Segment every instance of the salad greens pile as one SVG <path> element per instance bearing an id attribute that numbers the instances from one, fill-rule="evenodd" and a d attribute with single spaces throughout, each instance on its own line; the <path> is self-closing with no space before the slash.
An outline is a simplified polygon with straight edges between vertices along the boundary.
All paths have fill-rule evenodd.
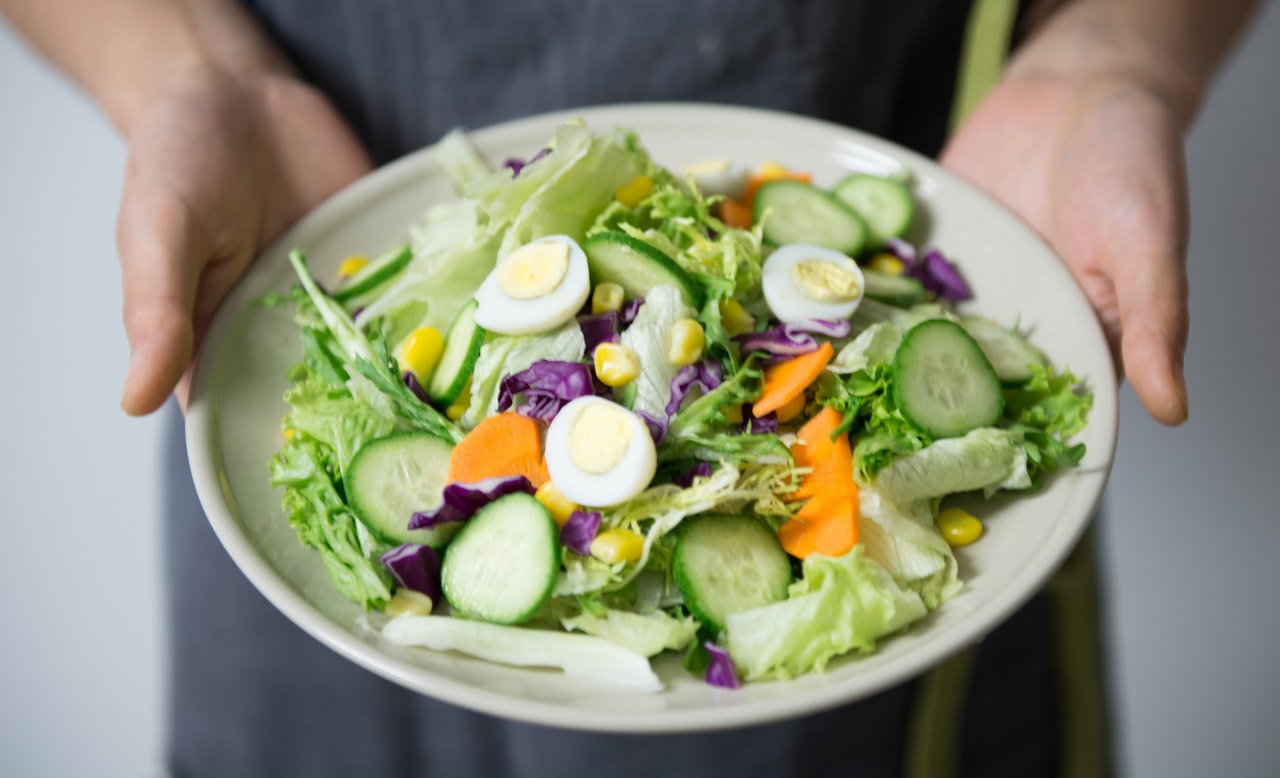
<path id="1" fill-rule="evenodd" d="M 751 178 L 745 169 L 722 165 L 715 181 L 677 174 L 652 160 L 634 133 L 620 128 L 601 135 L 570 122 L 534 158 L 492 169 L 460 131 L 449 134 L 432 151 L 459 197 L 430 207 L 405 252 L 395 249 L 324 288 L 299 250 L 290 255 L 300 283 L 262 302 L 294 307 L 303 358 L 290 372 L 283 442 L 269 470 L 299 541 L 317 551 L 335 586 L 355 604 L 394 616 L 383 633 L 391 640 L 462 651 L 502 663 L 558 666 L 593 683 L 636 691 L 660 689 L 642 657 L 684 651 L 687 666 L 718 685 L 805 675 L 910 625 L 960 592 L 959 565 L 937 522 L 945 496 L 966 492 L 1032 491 L 1085 454 L 1070 438 L 1083 429 L 1092 398 L 1069 370 L 1058 370 L 1017 331 L 959 311 L 968 290 L 956 266 L 934 250 L 921 262 L 904 239 L 914 201 L 898 200 L 892 213 L 872 211 L 859 194 L 880 185 L 905 194 L 903 182 L 860 177 L 829 192 L 792 175 Z M 839 315 L 786 316 L 783 294 L 825 306 Z M 576 262 L 587 263 L 591 286 L 568 290 Z M 498 272 L 507 262 L 523 262 L 519 284 Z M 527 292 L 548 274 L 562 279 L 553 291 Z M 501 286 L 500 305 L 487 301 L 486 283 Z M 730 218 L 731 205 L 754 215 L 749 224 Z M 779 239 L 800 230 L 807 243 Z"/>

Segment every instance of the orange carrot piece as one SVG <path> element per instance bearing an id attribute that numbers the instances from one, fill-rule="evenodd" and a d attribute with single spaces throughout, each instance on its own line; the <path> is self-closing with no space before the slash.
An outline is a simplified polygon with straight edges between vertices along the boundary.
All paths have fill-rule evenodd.
<path id="1" fill-rule="evenodd" d="M 547 482 L 549 478 L 543 453 L 540 426 L 536 422 L 512 411 L 484 419 L 453 448 L 447 478 L 448 482 L 471 483 L 490 477 L 520 475 L 526 476 L 535 488 Z"/>
<path id="2" fill-rule="evenodd" d="M 786 423 L 791 421 L 797 417 L 804 411 L 806 404 L 806 397 L 803 391 L 790 401 L 777 410 L 776 414 L 778 423 Z"/>
<path id="3" fill-rule="evenodd" d="M 858 492 L 853 476 L 852 453 L 848 437 L 840 434 L 834 441 L 830 437 L 842 421 L 842 415 L 829 407 L 825 407 L 799 430 L 792 451 L 797 467 L 812 468 L 788 500 L 808 499 L 793 518 L 779 527 L 778 536 L 785 550 L 791 555 L 802 559 L 811 554 L 838 556 L 848 552 L 857 542 Z"/>
<path id="4" fill-rule="evenodd" d="M 796 558 L 804 559 L 813 554 L 834 557 L 840 556 L 851 550 L 857 541 L 856 511 L 848 500 L 841 500 L 838 505 L 829 507 L 833 512 L 815 517 L 803 517 L 799 515 L 783 524 L 778 531 L 778 538 L 785 551 Z M 805 509 L 812 505 L 813 501 L 805 505 Z"/>
<path id="5" fill-rule="evenodd" d="M 731 199 L 725 199 L 719 205 L 719 218 L 728 227 L 740 229 L 749 229 L 753 226 L 754 216 L 752 208 L 743 202 Z"/>
<path id="6" fill-rule="evenodd" d="M 762 393 L 753 406 L 753 413 L 757 418 L 778 410 L 804 392 L 807 387 L 815 381 L 834 355 L 834 349 L 829 342 L 824 342 L 817 350 L 794 357 L 765 369 Z"/>

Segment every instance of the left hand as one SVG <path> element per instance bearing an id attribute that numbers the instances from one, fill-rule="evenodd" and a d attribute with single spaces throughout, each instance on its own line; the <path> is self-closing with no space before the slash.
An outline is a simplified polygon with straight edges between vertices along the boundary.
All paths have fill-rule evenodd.
<path id="1" fill-rule="evenodd" d="M 1117 365 L 1152 416 L 1168 426 L 1187 420 L 1187 393 L 1182 367 L 1188 329 L 1186 254 L 1188 221 L 1181 118 L 1173 106 L 1140 84 L 1121 76 L 1030 73 L 1010 75 L 982 102 L 942 152 L 942 163 L 993 195 L 1037 230 L 1066 262 L 1091 301 L 1110 342 Z"/>

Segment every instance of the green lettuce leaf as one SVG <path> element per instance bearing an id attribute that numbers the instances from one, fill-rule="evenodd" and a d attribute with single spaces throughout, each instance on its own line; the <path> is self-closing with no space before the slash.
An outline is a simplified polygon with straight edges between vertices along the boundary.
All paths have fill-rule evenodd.
<path id="1" fill-rule="evenodd" d="M 868 485 L 859 488 L 859 542 L 864 546 L 866 555 L 886 569 L 901 588 L 916 592 L 930 611 L 958 592 L 962 586 L 958 576 L 958 564 L 950 547 L 935 526 L 932 512 L 927 504 L 919 502 L 905 509 L 893 504 Z"/>
<path id="2" fill-rule="evenodd" d="M 936 440 L 918 451 L 895 458 L 871 479 L 871 485 L 887 499 L 900 506 L 908 506 L 920 500 L 931 500 L 955 493 L 982 490 L 989 495 L 1000 489 L 1026 489 L 1031 487 L 1026 451 L 1016 442 L 1016 436 L 1005 430 L 994 428 L 979 428 L 961 437 Z"/>
<path id="3" fill-rule="evenodd" d="M 658 418 L 666 418 L 665 408 L 671 396 L 671 382 L 680 368 L 668 359 L 670 333 L 673 325 L 681 319 L 694 317 L 694 312 L 684 301 L 678 289 L 670 286 L 657 286 L 651 289 L 633 322 L 621 335 L 621 344 L 635 352 L 639 360 L 641 374 L 634 380 L 635 394 L 632 409 L 648 413 Z"/>
<path id="4" fill-rule="evenodd" d="M 648 657 L 658 654 L 665 650 L 679 650 L 688 645 L 695 637 L 698 623 L 691 617 L 677 618 L 659 610 L 643 614 L 618 609 L 602 608 L 600 615 L 584 610 L 575 615 L 561 617 L 560 623 L 567 630 L 576 631 L 603 638 L 622 647 Z"/>
<path id="5" fill-rule="evenodd" d="M 823 670 L 831 659 L 852 651 L 867 653 L 873 650 L 877 639 L 901 629 L 926 614 L 926 606 L 917 593 L 899 587 L 887 570 L 866 556 L 861 544 L 839 558 L 812 555 L 803 562 L 803 579 L 792 584 L 787 600 L 728 616 L 726 646 L 736 666 L 746 680 L 785 679 Z"/>
<path id="6" fill-rule="evenodd" d="M 334 452 L 340 476 L 344 478 L 351 460 L 363 445 L 369 441 L 389 434 L 396 429 L 396 418 L 387 401 L 363 376 L 358 375 L 348 380 L 366 397 L 366 401 L 359 400 L 345 387 L 336 387 L 315 376 L 303 378 L 288 390 L 284 397 L 291 409 L 285 420 L 286 425 L 323 443 Z"/>

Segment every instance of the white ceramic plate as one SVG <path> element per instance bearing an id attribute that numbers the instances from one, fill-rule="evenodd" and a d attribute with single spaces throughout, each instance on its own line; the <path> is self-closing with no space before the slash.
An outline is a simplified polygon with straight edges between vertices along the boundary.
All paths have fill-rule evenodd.
<path id="1" fill-rule="evenodd" d="M 278 492 L 268 486 L 267 460 L 278 447 L 287 369 L 301 355 L 290 310 L 252 307 L 250 301 L 269 291 L 286 290 L 294 279 L 285 257 L 292 246 L 305 247 L 318 278 L 333 278 L 339 260 L 350 254 L 372 254 L 401 241 L 429 204 L 454 197 L 446 178 L 427 152 L 419 152 L 388 165 L 324 202 L 263 255 L 220 308 L 199 356 L 187 419 L 188 448 L 196 487 L 211 524 L 235 562 L 258 589 L 292 621 L 337 652 L 368 669 L 409 689 L 488 714 L 559 727 L 616 732 L 683 732 L 755 725 L 823 710 L 865 697 L 915 676 L 985 635 L 1033 595 L 1072 550 L 1095 511 L 1112 463 L 1117 430 L 1116 380 L 1104 336 L 1082 291 L 1059 260 L 1034 233 L 995 202 L 921 156 L 867 135 L 823 122 L 759 110 L 690 104 L 635 104 L 537 116 L 480 130 L 471 136 L 481 152 L 495 165 L 508 156 L 526 157 L 544 145 L 560 122 L 578 115 L 597 131 L 619 124 L 634 128 L 657 161 L 673 168 L 714 156 L 754 165 L 773 160 L 813 173 L 819 185 L 831 185 L 852 170 L 885 172 L 905 165 L 914 175 L 923 209 L 916 241 L 940 247 L 959 263 L 977 296 L 966 307 L 1008 324 L 1018 319 L 1057 366 L 1068 365 L 1095 391 L 1096 402 L 1082 440 L 1089 449 L 1080 469 L 1058 475 L 1037 495 L 983 505 L 988 532 L 980 542 L 958 553 L 965 590 L 904 634 L 884 641 L 874 655 L 836 660 L 826 672 L 791 681 L 750 684 L 735 692 L 711 687 L 684 672 L 677 657 L 665 656 L 654 662 L 666 691 L 644 696 L 603 694 L 571 683 L 559 672 L 502 667 L 455 654 L 396 646 L 378 637 L 381 614 L 368 615 L 332 588 L 317 554 L 299 544 L 281 509 Z"/>

